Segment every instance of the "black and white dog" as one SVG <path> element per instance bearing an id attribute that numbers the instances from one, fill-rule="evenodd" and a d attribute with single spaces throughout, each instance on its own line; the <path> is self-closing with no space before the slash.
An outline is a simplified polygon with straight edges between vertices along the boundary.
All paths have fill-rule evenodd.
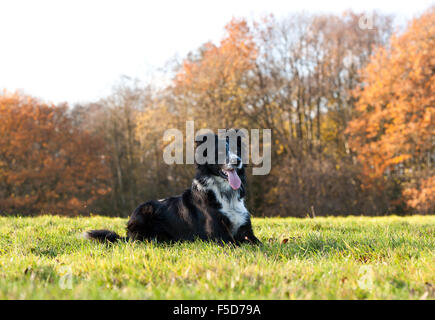
<path id="1" fill-rule="evenodd" d="M 239 136 L 237 146 L 237 154 L 229 152 L 229 143 L 228 138 L 223 142 L 226 146 L 225 164 L 218 164 L 218 150 L 219 136 L 212 134 L 202 136 L 198 146 L 209 139 L 215 140 L 215 161 L 207 161 L 203 164 L 196 164 L 197 171 L 191 187 L 178 196 L 156 201 L 150 201 L 142 204 L 135 209 L 128 222 L 127 229 L 127 238 L 122 238 L 114 232 L 106 230 L 92 230 L 85 233 L 86 238 L 95 239 L 102 241 L 114 242 L 120 239 L 127 240 L 153 240 L 161 242 L 184 241 L 191 241 L 198 239 L 220 243 L 227 243 L 239 245 L 243 243 L 260 244 L 260 242 L 255 236 L 252 229 L 250 214 L 246 208 L 244 202 L 246 187 L 245 167 L 241 159 L 241 140 Z"/>

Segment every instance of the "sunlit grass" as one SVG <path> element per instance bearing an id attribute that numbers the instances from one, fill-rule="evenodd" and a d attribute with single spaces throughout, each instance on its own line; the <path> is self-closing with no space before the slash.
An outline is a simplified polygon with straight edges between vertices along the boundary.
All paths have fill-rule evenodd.
<path id="1" fill-rule="evenodd" d="M 406 299 L 435 299 L 435 216 L 391 217 L 368 218 L 361 217 L 301 219 L 286 218 L 254 219 L 253 223 L 255 232 L 265 245 L 259 247 L 245 246 L 238 248 L 225 248 L 209 243 L 196 242 L 167 245 L 152 243 L 118 243 L 114 245 L 101 244 L 80 238 L 82 231 L 98 228 L 108 228 L 125 235 L 126 219 L 101 217 L 81 218 L 65 218 L 54 216 L 44 216 L 34 218 L 0 217 L 0 299 Z M 71 276 L 70 290 L 68 279 L 69 272 Z"/>

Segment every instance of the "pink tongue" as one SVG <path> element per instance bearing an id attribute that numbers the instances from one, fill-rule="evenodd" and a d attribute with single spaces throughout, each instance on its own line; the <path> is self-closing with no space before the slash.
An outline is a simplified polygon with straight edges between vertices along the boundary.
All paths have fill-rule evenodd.
<path id="1" fill-rule="evenodd" d="M 226 171 L 228 178 L 229 183 L 231 187 L 235 190 L 239 189 L 241 184 L 241 181 L 239 177 L 236 172 L 236 170 L 232 170 L 234 171 Z"/>

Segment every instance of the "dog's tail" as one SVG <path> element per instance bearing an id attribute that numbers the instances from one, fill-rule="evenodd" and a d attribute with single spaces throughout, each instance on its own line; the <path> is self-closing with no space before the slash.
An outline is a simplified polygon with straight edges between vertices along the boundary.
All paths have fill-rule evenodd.
<path id="1" fill-rule="evenodd" d="M 123 241 L 128 241 L 128 237 L 122 237 L 115 233 L 115 232 L 107 230 L 89 230 L 91 231 L 87 231 L 83 234 L 84 238 L 96 240 L 102 242 L 108 242 L 113 243 L 120 240 Z"/>

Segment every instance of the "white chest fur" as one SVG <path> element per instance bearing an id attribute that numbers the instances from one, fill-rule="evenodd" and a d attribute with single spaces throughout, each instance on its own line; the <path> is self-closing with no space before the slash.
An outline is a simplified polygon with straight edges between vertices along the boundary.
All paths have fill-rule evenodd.
<path id="1" fill-rule="evenodd" d="M 209 179 L 205 188 L 209 190 L 212 190 L 215 195 L 217 200 L 221 205 L 222 207 L 220 211 L 229 219 L 232 225 L 232 234 L 235 235 L 240 227 L 248 221 L 249 217 L 249 213 L 245 206 L 243 199 L 239 199 L 238 192 L 232 192 L 231 188 L 227 182 L 220 178 L 215 179 Z M 227 190 L 226 194 L 231 194 L 231 196 L 221 194 Z"/>
<path id="2" fill-rule="evenodd" d="M 224 197 L 221 202 L 222 206 L 221 212 L 231 221 L 233 227 L 232 230 L 233 235 L 235 235 L 240 227 L 246 223 L 249 217 L 249 213 L 246 208 L 243 200 L 235 199 L 229 201 Z"/>

